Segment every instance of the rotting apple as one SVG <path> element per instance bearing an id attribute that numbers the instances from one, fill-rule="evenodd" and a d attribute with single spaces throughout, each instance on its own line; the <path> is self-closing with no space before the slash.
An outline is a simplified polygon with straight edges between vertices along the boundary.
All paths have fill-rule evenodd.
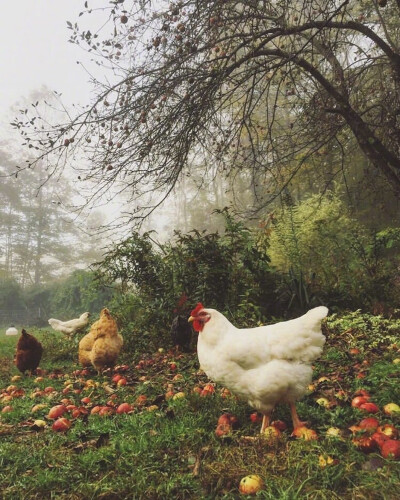
<path id="1" fill-rule="evenodd" d="M 294 429 L 292 435 L 300 439 L 306 440 L 306 441 L 310 440 L 314 440 L 318 439 L 318 436 L 315 430 L 307 428 L 306 426 L 299 426 Z"/>
<path id="2" fill-rule="evenodd" d="M 390 439 L 396 439 L 399 437 L 399 433 L 396 427 L 395 427 L 391 424 L 383 424 L 377 428 L 377 431 L 385 435 Z"/>

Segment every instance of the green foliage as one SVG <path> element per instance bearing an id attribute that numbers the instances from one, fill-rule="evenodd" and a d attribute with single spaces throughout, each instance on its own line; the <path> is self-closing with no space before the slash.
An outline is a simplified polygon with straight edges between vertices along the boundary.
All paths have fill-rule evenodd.
<path id="1" fill-rule="evenodd" d="M 319 195 L 312 196 L 297 205 L 285 207 L 275 217 L 272 232 L 266 241 L 265 246 L 271 259 L 271 264 L 281 275 L 279 295 L 283 305 L 298 310 L 304 310 L 320 301 L 336 307 L 349 307 L 372 308 L 377 301 L 381 302 L 396 303 L 399 295 L 399 291 L 396 280 L 399 258 L 400 228 L 389 228 L 378 231 L 370 230 L 351 216 L 348 209 L 337 195 L 331 194 L 322 199 Z"/>
<path id="2" fill-rule="evenodd" d="M 79 270 L 74 272 L 66 279 L 60 282 L 54 283 L 51 287 L 51 295 L 49 298 L 47 309 L 49 316 L 61 318 L 76 317 L 86 311 L 96 314 L 110 302 L 115 292 L 113 284 L 106 285 L 99 283 L 94 272 Z"/>
<path id="3" fill-rule="evenodd" d="M 174 242 L 156 245 L 149 233 L 139 234 L 134 232 L 130 238 L 116 246 L 97 267 L 99 277 L 106 283 L 120 282 L 123 293 L 129 292 L 124 298 L 119 297 L 114 300 L 116 314 L 121 317 L 121 322 L 129 332 L 133 344 L 143 341 L 143 335 L 149 335 L 153 340 L 153 345 L 159 345 L 169 338 L 169 327 L 175 314 L 188 314 L 192 307 L 200 300 L 206 306 L 216 308 L 223 312 L 228 312 L 240 324 L 242 320 L 247 324 L 256 323 L 273 310 L 273 278 L 269 268 L 269 260 L 265 253 L 258 249 L 256 235 L 241 222 L 236 221 L 227 209 L 217 212 L 224 217 L 226 231 L 222 234 L 192 231 L 186 235 L 176 231 Z"/>
<path id="4" fill-rule="evenodd" d="M 0 310 L 7 310 L 19 308 L 23 308 L 25 305 L 24 303 L 22 290 L 19 284 L 15 280 L 11 279 L 4 278 L 0 280 Z"/>

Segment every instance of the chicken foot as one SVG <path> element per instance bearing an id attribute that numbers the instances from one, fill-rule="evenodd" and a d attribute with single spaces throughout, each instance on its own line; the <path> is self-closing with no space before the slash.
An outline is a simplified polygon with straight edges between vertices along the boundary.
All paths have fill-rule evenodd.
<path id="1" fill-rule="evenodd" d="M 265 414 L 264 412 L 260 433 L 262 434 L 265 430 L 270 424 L 270 414 Z"/>
<path id="2" fill-rule="evenodd" d="M 293 424 L 293 428 L 295 429 L 299 427 L 305 426 L 308 423 L 306 422 L 300 421 L 300 420 L 297 413 L 296 407 L 294 402 L 290 402 L 292 403 L 289 403 L 291 414 Z"/>

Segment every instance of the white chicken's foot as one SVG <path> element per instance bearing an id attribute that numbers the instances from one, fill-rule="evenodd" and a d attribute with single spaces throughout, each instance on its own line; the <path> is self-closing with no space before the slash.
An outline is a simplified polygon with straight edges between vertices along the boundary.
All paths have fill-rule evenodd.
<path id="1" fill-rule="evenodd" d="M 265 430 L 270 424 L 270 415 L 268 414 L 263 414 L 263 418 L 260 433 L 262 434 Z"/>
<path id="2" fill-rule="evenodd" d="M 299 417 L 298 416 L 296 408 L 295 403 L 291 402 L 293 403 L 289 403 L 291 414 L 293 424 L 293 428 L 295 429 L 299 427 L 305 426 L 308 423 L 306 422 L 300 421 Z"/>

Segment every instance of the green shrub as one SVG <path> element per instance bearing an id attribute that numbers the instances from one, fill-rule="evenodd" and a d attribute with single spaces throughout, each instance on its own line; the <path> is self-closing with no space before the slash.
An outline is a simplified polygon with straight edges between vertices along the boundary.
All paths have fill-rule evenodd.
<path id="1" fill-rule="evenodd" d="M 399 292 L 396 280 L 399 257 L 400 228 L 390 228 L 378 231 L 371 231 L 351 216 L 348 209 L 338 196 L 332 194 L 323 198 L 318 195 L 314 195 L 297 205 L 286 207 L 276 214 L 271 234 L 266 238 L 265 247 L 271 259 L 271 264 L 281 276 L 278 292 L 282 306 L 302 310 L 321 302 L 340 308 L 373 308 L 377 302 L 397 303 Z"/>

